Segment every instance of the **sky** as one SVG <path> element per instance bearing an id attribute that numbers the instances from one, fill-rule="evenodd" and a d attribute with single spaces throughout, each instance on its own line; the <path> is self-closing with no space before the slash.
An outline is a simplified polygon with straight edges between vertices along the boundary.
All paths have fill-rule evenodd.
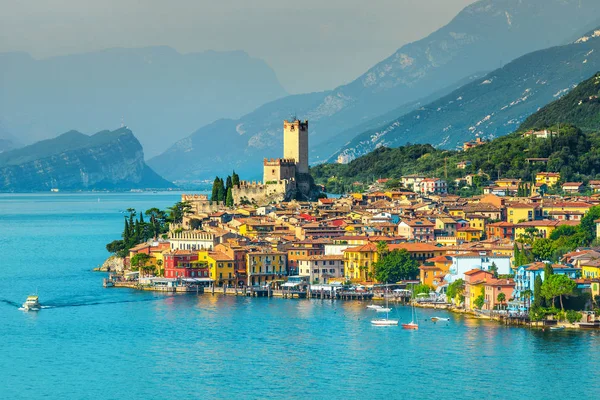
<path id="1" fill-rule="evenodd" d="M 289 93 L 300 93 L 331 89 L 352 80 L 405 44 L 422 38 L 449 22 L 459 11 L 475 0 L 186 0 L 0 0 L 0 52 L 25 51 L 37 58 L 94 51 L 114 47 L 139 47 L 157 45 L 168 45 L 183 53 L 211 50 L 223 51 L 242 50 L 255 57 L 265 60 L 275 71 L 280 81 Z"/>

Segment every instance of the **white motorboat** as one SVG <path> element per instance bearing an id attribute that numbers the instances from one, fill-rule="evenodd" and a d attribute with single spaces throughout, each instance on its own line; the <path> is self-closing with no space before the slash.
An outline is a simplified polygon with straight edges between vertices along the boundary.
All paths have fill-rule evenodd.
<path id="1" fill-rule="evenodd" d="M 431 321 L 436 322 L 449 322 L 450 320 L 450 318 L 440 317 L 433 317 L 432 316 Z"/>
<path id="2" fill-rule="evenodd" d="M 32 296 L 28 296 L 25 302 L 22 306 L 23 311 L 39 311 L 41 308 L 38 297 L 37 295 L 30 295 Z"/>
<path id="3" fill-rule="evenodd" d="M 380 305 L 370 304 L 372 305 L 367 305 L 367 308 L 370 309 L 374 309 L 374 310 L 378 309 L 382 309 L 384 307 Z"/>
<path id="4" fill-rule="evenodd" d="M 391 308 L 386 308 L 382 307 L 382 308 L 375 309 L 376 312 L 384 312 L 388 313 L 393 309 Z"/>

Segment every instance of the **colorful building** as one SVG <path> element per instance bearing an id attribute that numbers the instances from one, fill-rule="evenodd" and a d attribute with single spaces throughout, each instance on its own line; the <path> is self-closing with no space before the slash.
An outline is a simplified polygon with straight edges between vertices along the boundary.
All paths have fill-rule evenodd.
<path id="1" fill-rule="evenodd" d="M 536 184 L 545 184 L 549 187 L 551 187 L 555 186 L 559 183 L 560 179 L 560 173 L 550 172 L 539 172 L 536 174 L 535 181 L 536 179 Z"/>
<path id="2" fill-rule="evenodd" d="M 287 257 L 286 253 L 264 249 L 246 253 L 246 266 L 247 286 L 259 286 L 272 283 L 276 281 L 283 281 L 287 275 Z"/>
<path id="3" fill-rule="evenodd" d="M 206 262 L 209 270 L 209 276 L 213 281 L 216 286 L 236 286 L 236 277 L 234 259 L 228 255 L 224 253 L 216 251 L 200 251 L 198 254 L 198 262 Z"/>
<path id="4" fill-rule="evenodd" d="M 369 242 L 369 243 L 362 245 L 345 249 L 343 253 L 344 255 L 344 273 L 346 278 L 354 281 L 365 282 L 374 280 L 374 273 L 373 264 L 378 260 L 377 248 L 376 244 Z"/>

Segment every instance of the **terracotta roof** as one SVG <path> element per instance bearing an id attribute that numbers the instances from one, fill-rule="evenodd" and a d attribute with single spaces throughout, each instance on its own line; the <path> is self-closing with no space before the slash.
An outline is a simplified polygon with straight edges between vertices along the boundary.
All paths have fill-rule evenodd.
<path id="1" fill-rule="evenodd" d="M 390 251 L 404 249 L 410 252 L 436 251 L 446 251 L 445 247 L 439 247 L 431 244 L 423 243 L 401 243 L 397 244 L 390 244 L 388 247 Z"/>
<path id="2" fill-rule="evenodd" d="M 375 243 L 369 242 L 369 243 L 359 246 L 348 248 L 343 251 L 345 252 L 373 252 L 377 251 L 377 247 Z"/>

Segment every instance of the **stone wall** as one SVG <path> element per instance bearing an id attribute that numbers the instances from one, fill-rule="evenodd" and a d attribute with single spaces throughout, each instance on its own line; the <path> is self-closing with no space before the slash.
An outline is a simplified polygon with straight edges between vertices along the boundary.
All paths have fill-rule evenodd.
<path id="1" fill-rule="evenodd" d="M 289 198 L 295 191 L 296 185 L 294 180 L 280 180 L 275 183 L 265 184 L 257 182 L 241 182 L 239 189 L 235 186 L 232 190 L 235 205 L 240 205 L 247 200 L 251 203 L 259 205 L 265 205 L 273 202 L 277 202 L 285 200 L 289 200 Z"/>

